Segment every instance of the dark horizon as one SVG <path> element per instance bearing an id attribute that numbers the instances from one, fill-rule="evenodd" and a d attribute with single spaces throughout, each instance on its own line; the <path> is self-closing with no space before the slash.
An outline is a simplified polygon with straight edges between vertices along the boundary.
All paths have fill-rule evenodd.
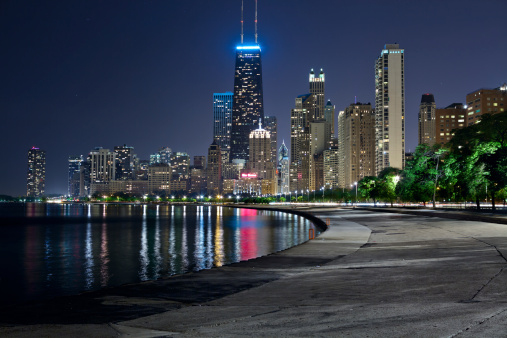
<path id="1" fill-rule="evenodd" d="M 67 193 L 67 158 L 74 155 L 86 155 L 97 146 L 112 149 L 116 146 L 126 144 L 135 148 L 135 153 L 143 160 L 163 146 L 194 155 L 205 155 L 212 141 L 213 123 L 212 94 L 233 91 L 235 50 L 240 41 L 240 2 L 231 0 L 145 2 L 56 1 L 49 3 L 7 0 L 0 4 L 2 56 L 0 107 L 4 118 L 1 128 L 5 158 L 1 171 L 0 194 L 26 195 L 27 152 L 34 146 L 46 151 L 46 194 Z M 308 92 L 308 75 L 311 68 L 324 70 L 326 77 L 326 103 L 329 98 L 339 112 L 355 101 L 374 102 L 374 63 L 386 43 L 397 43 L 405 50 L 406 118 L 406 151 L 413 151 L 417 143 L 417 115 L 422 94 L 433 93 L 437 107 L 445 107 L 454 102 L 465 102 L 465 95 L 480 88 L 495 88 L 507 82 L 507 38 L 502 25 L 507 8 L 507 1 L 489 0 L 480 3 L 469 1 L 390 2 L 364 1 L 346 3 L 327 0 L 297 0 L 289 4 L 283 0 L 259 1 L 259 43 L 262 49 L 264 104 L 265 115 L 278 117 L 278 148 L 283 140 L 290 144 L 290 111 L 297 96 Z M 253 0 L 245 0 L 245 43 L 253 40 Z"/>

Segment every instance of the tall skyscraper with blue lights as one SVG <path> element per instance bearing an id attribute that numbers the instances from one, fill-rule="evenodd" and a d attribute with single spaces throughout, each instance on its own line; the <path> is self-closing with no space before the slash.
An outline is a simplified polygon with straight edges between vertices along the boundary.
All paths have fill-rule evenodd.
<path id="1" fill-rule="evenodd" d="M 254 130 L 260 119 L 264 119 L 262 77 L 261 56 L 261 49 L 258 43 L 257 24 L 257 1 L 255 1 L 255 44 L 245 44 L 243 30 L 243 1 L 241 8 L 241 44 L 236 47 L 236 56 L 234 86 L 233 106 L 232 117 L 230 162 L 245 162 L 249 160 L 249 138 L 250 132 Z"/>
<path id="2" fill-rule="evenodd" d="M 261 58 L 261 50 L 259 45 L 246 46 L 246 45 L 237 46 L 235 72 L 231 135 L 231 148 L 230 157 L 231 161 L 238 160 L 248 161 L 249 157 L 249 138 L 250 132 L 254 130 L 260 118 L 264 119 Z"/>

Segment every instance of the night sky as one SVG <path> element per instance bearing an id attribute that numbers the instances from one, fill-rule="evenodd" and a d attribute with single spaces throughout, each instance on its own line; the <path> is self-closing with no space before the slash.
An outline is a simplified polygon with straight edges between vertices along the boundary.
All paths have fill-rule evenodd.
<path id="1" fill-rule="evenodd" d="M 112 149 L 116 146 L 126 144 L 134 147 L 140 159 L 148 159 L 150 154 L 165 146 L 194 155 L 205 155 L 212 140 L 212 96 L 214 92 L 233 91 L 235 48 L 240 39 L 240 0 L 76 1 L 44 1 L 4 0 L 0 3 L 0 85 L 1 137 L 0 194 L 26 195 L 27 150 L 33 146 L 46 150 L 46 194 L 67 192 L 67 159 L 69 155 L 85 155 L 96 146 Z M 338 112 L 354 101 L 354 95 L 361 102 L 374 102 L 374 63 L 385 43 L 399 43 L 405 52 L 406 122 L 406 151 L 413 150 L 417 144 L 417 113 L 422 93 L 433 93 L 438 107 L 444 107 L 454 102 L 464 102 L 466 94 L 480 88 L 495 88 L 507 81 L 507 33 L 506 26 L 507 0 L 416 1 L 259 0 L 258 26 L 262 57 L 265 115 L 278 117 L 279 141 L 290 143 L 290 111 L 297 95 L 308 93 L 308 75 L 311 68 L 324 69 L 326 76 L 326 100 L 331 99 Z M 245 41 L 253 40 L 254 0 L 245 0 Z"/>

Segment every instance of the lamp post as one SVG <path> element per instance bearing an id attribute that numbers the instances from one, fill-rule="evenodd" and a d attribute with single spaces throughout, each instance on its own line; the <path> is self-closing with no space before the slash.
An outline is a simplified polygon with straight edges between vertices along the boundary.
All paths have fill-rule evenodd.
<path id="1" fill-rule="evenodd" d="M 357 182 L 354 182 L 356 193 L 356 199 L 355 197 L 356 201 L 356 206 L 358 201 L 357 198 L 357 188 L 358 190 Z"/>
<path id="2" fill-rule="evenodd" d="M 307 191 L 308 203 L 310 201 L 309 198 L 309 189 L 307 189 Z"/>

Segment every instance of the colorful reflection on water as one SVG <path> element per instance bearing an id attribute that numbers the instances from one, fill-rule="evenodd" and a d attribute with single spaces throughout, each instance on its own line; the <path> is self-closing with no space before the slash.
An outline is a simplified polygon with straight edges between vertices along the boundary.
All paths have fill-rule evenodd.
<path id="1" fill-rule="evenodd" d="M 155 279 L 224 265 L 265 255 L 292 247 L 307 240 L 311 223 L 300 216 L 273 211 L 207 206 L 70 204 L 61 205 L 29 203 L 25 204 L 0 204 L 0 305 L 77 293 L 104 287 Z"/>

